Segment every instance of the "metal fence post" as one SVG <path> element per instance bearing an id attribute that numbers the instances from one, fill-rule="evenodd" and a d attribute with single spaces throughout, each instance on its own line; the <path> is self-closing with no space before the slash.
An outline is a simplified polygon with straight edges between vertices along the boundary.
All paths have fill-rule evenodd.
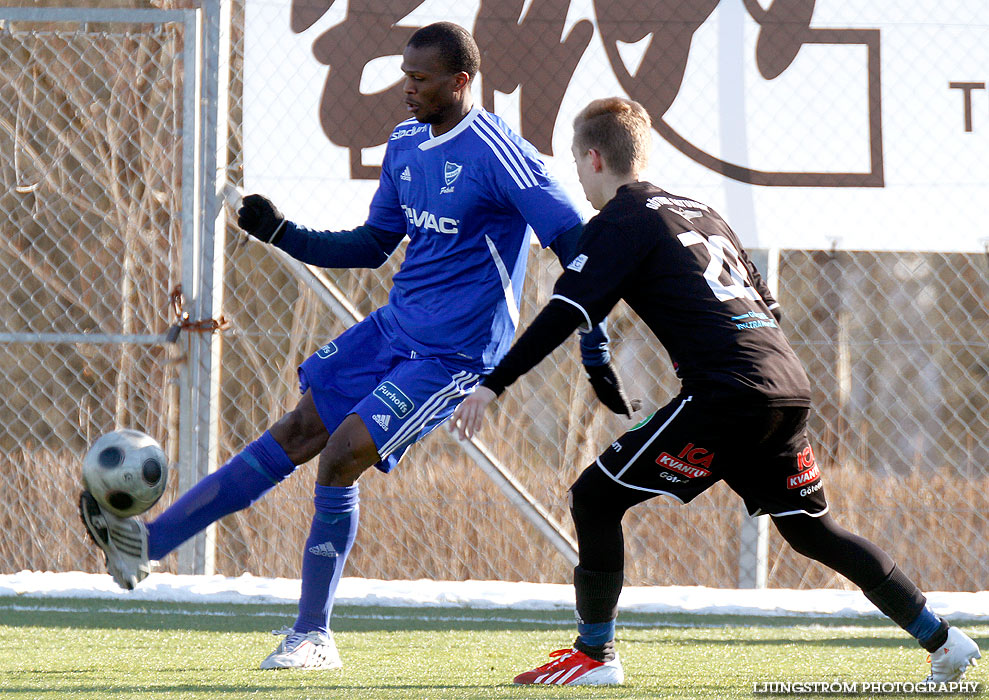
<path id="1" fill-rule="evenodd" d="M 203 12 L 199 9 L 196 16 L 195 32 L 187 35 L 184 47 L 184 81 L 182 137 L 183 145 L 182 180 L 182 289 L 192 301 L 195 297 L 200 277 L 201 220 L 198 215 L 201 196 L 200 177 L 202 151 L 201 146 L 202 129 L 200 104 L 203 36 Z M 197 340 L 194 334 L 183 333 L 179 341 L 184 348 L 183 359 L 179 373 L 179 438 L 178 463 L 175 467 L 180 494 L 188 491 L 199 479 L 199 456 L 196 419 L 197 409 L 196 391 L 199 369 L 195 356 Z M 177 569 L 179 573 L 197 573 L 203 547 L 203 535 L 199 535 L 177 549 Z"/>
<path id="2" fill-rule="evenodd" d="M 769 515 L 751 517 L 745 514 L 739 532 L 738 572 L 737 587 L 742 588 L 766 588 L 768 576 L 768 555 Z M 774 296 L 778 296 L 779 249 L 753 249 L 748 251 L 750 258 L 762 275 Z"/>
<path id="3" fill-rule="evenodd" d="M 183 262 L 193 267 L 183 273 L 190 291 L 189 312 L 195 321 L 218 320 L 221 315 L 223 292 L 225 225 L 224 212 L 218 204 L 217 173 L 226 167 L 227 127 L 226 106 L 229 57 L 230 13 L 231 3 L 219 0 L 208 0 L 203 4 L 204 13 L 196 74 L 199 82 L 201 99 L 192 103 L 199 106 L 197 143 L 199 151 L 193 177 L 196 187 L 196 232 L 191 243 L 187 244 Z M 217 468 L 218 450 L 221 339 L 219 333 L 207 329 L 186 333 L 188 352 L 183 386 L 182 431 L 186 449 L 181 451 L 180 491 L 184 492 Z M 215 525 L 211 525 L 179 549 L 179 572 L 211 575 L 215 570 Z"/>

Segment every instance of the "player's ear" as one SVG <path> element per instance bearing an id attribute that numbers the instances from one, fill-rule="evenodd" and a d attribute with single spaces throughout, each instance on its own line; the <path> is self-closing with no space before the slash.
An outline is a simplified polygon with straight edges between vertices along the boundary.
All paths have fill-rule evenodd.
<path id="1" fill-rule="evenodd" d="M 453 74 L 453 80 L 454 82 L 453 87 L 455 92 L 459 92 L 469 88 L 469 86 L 471 79 L 470 75 L 464 71 Z"/>
<path id="2" fill-rule="evenodd" d="M 601 172 L 604 168 L 604 163 L 602 155 L 597 149 L 592 148 L 587 150 L 591 158 L 591 164 L 594 172 Z"/>

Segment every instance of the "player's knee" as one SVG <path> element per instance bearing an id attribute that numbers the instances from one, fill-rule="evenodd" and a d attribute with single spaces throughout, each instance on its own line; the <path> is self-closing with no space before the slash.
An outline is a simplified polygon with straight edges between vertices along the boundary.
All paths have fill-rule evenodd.
<path id="1" fill-rule="evenodd" d="M 323 449 L 329 436 L 318 415 L 314 410 L 308 411 L 300 406 L 292 410 L 270 427 L 269 432 L 295 464 L 301 464 L 316 456 Z"/>
<path id="2" fill-rule="evenodd" d="M 352 413 L 329 438 L 320 454 L 317 483 L 327 486 L 352 486 L 361 474 L 380 460 L 376 446 L 365 426 L 356 415 Z"/>
<path id="3" fill-rule="evenodd" d="M 352 453 L 342 453 L 329 448 L 329 446 L 320 455 L 317 477 L 317 483 L 326 486 L 344 487 L 353 485 L 361 475 L 370 465 L 356 459 Z"/>
<path id="4" fill-rule="evenodd" d="M 568 492 L 568 504 L 572 517 L 576 521 L 587 513 L 589 498 L 589 491 L 585 477 L 586 473 L 586 469 L 571 486 Z"/>
<path id="5" fill-rule="evenodd" d="M 596 465 L 592 465 L 583 471 L 570 488 L 568 494 L 570 511 L 575 524 L 616 517 L 621 518 L 625 510 L 621 501 L 620 488 L 610 479 L 604 475 Z"/>

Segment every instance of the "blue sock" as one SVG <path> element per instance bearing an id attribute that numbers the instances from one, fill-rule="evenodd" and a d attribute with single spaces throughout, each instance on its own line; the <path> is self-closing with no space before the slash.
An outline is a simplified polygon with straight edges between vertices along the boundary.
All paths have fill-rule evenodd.
<path id="1" fill-rule="evenodd" d="M 249 506 L 293 472 L 295 466 L 282 448 L 267 431 L 219 469 L 203 478 L 152 522 L 147 524 L 149 540 L 149 559 L 159 560 L 191 537 L 220 518 Z"/>
<path id="2" fill-rule="evenodd" d="M 588 646 L 602 646 L 615 638 L 616 621 L 612 620 L 607 622 L 593 623 L 577 623 L 578 635 L 581 641 Z"/>
<path id="3" fill-rule="evenodd" d="M 302 569 L 302 584 L 298 618 L 294 626 L 295 631 L 305 633 L 313 631 L 328 632 L 337 587 L 348 555 L 354 543 L 358 527 L 359 505 L 359 488 L 357 484 L 347 487 L 329 487 L 316 484 L 314 498 L 315 510 L 310 533 L 305 546 Z"/>
<path id="4" fill-rule="evenodd" d="M 941 619 L 926 605 L 914 621 L 903 629 L 922 643 L 926 640 L 930 639 L 940 628 L 941 624 Z"/>

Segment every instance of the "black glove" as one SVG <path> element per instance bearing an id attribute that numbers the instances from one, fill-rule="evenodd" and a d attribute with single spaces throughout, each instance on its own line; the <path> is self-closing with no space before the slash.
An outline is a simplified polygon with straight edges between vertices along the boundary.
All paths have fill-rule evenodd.
<path id="1" fill-rule="evenodd" d="M 640 408 L 641 402 L 636 399 L 630 401 L 626 395 L 617 374 L 610 363 L 601 365 L 584 367 L 591 385 L 599 400 L 614 413 L 624 415 L 631 418 L 632 414 Z"/>
<path id="2" fill-rule="evenodd" d="M 277 243 L 284 231 L 285 217 L 273 204 L 270 200 L 261 195 L 251 194 L 243 198 L 242 205 L 238 211 L 238 226 L 252 236 L 263 242 L 273 244 Z"/>

